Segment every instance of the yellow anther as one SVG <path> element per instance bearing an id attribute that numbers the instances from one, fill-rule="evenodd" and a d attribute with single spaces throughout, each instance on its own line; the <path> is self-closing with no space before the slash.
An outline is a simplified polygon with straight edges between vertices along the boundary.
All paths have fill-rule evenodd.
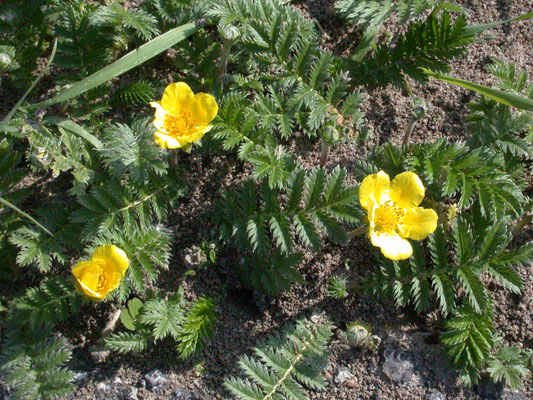
<path id="1" fill-rule="evenodd" d="M 104 271 L 98 278 L 97 291 L 103 290 L 101 289 L 105 288 L 107 280 L 107 275 Z"/>
<path id="2" fill-rule="evenodd" d="M 174 114 L 166 114 L 164 121 L 164 128 L 167 132 L 167 134 L 173 137 L 179 137 L 188 135 L 194 132 L 194 128 L 192 124 L 192 112 L 183 110 L 178 113 Z"/>
<path id="3" fill-rule="evenodd" d="M 379 206 L 375 211 L 374 216 L 375 230 L 380 232 L 387 233 L 391 233 L 397 231 L 397 228 L 401 220 L 405 213 L 404 209 L 397 207 L 395 203 L 390 200 Z"/>

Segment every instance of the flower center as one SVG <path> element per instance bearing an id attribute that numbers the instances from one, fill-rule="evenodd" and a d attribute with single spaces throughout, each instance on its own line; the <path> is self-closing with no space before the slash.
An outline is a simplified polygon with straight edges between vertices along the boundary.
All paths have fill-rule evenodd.
<path id="1" fill-rule="evenodd" d="M 175 137 L 185 136 L 189 135 L 194 132 L 192 121 L 192 113 L 189 111 L 182 110 L 177 113 L 173 114 L 166 114 L 164 121 L 164 128 L 170 136 Z"/>
<path id="2" fill-rule="evenodd" d="M 398 226 L 402 218 L 405 214 L 404 210 L 396 206 L 395 202 L 389 200 L 378 207 L 374 212 L 374 220 L 375 230 L 380 232 L 387 233 L 391 233 L 397 231 Z"/>
<path id="3" fill-rule="evenodd" d="M 101 272 L 103 273 L 99 276 L 96 291 L 100 291 L 104 289 L 106 285 L 107 279 L 107 273 L 105 272 Z"/>

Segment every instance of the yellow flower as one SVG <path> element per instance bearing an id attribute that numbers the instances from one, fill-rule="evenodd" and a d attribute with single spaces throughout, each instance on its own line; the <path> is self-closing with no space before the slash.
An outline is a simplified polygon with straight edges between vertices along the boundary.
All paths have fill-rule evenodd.
<path id="1" fill-rule="evenodd" d="M 124 251 L 113 245 L 108 244 L 98 247 L 94 252 L 90 261 L 83 261 L 78 263 L 73 267 L 72 272 L 76 279 L 76 288 L 79 292 L 88 296 L 95 300 L 99 301 L 104 300 L 108 293 L 117 288 L 124 277 L 125 273 L 129 266 L 129 260 Z"/>
<path id="2" fill-rule="evenodd" d="M 360 185 L 359 194 L 360 203 L 368 214 L 369 227 L 368 232 L 373 246 L 380 247 L 384 256 L 393 260 L 400 260 L 409 258 L 413 251 L 412 246 L 406 238 L 417 240 L 423 240 L 436 229 L 438 216 L 434 210 L 418 207 L 425 195 L 425 189 L 419 177 L 414 172 L 405 172 L 398 175 L 391 182 L 389 177 L 383 170 L 377 173 L 367 176 Z"/>
<path id="3" fill-rule="evenodd" d="M 209 132 L 213 128 L 209 123 L 216 117 L 218 110 L 218 106 L 213 96 L 203 93 L 194 94 L 190 87 L 185 82 L 179 82 L 168 85 L 165 90 L 161 101 L 157 102 L 151 102 L 150 105 L 156 109 L 155 114 L 154 125 L 157 130 L 154 135 L 154 139 L 158 145 L 164 148 L 171 148 L 189 147 L 192 143 L 201 139 L 205 133 Z"/>

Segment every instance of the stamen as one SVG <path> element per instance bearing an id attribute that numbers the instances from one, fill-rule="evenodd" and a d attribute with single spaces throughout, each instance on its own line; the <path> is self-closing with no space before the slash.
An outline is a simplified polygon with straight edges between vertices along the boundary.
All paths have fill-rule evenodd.
<path id="1" fill-rule="evenodd" d="M 98 279 L 97 290 L 98 291 L 104 289 L 107 281 L 107 274 L 106 272 L 102 272 Z"/>
<path id="2" fill-rule="evenodd" d="M 181 110 L 180 112 L 173 114 L 166 114 L 164 121 L 164 127 L 170 136 L 174 137 L 178 137 L 187 136 L 191 134 L 195 131 L 194 127 L 192 123 L 192 113 L 189 111 Z"/>
<path id="3" fill-rule="evenodd" d="M 405 214 L 404 210 L 396 206 L 396 203 L 389 200 L 381 205 L 375 210 L 374 215 L 374 220 L 375 230 L 381 232 L 385 233 L 389 233 L 396 232 L 401 219 Z"/>

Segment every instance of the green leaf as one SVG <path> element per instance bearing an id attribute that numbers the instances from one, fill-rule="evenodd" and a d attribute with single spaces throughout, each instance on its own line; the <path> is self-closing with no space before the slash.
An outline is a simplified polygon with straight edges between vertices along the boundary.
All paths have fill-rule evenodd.
<path id="1" fill-rule="evenodd" d="M 148 336 L 147 332 L 138 333 L 122 332 L 118 332 L 120 333 L 113 334 L 109 337 L 105 339 L 105 344 L 111 349 L 120 353 L 126 353 L 128 352 L 139 353 L 147 347 L 148 343 Z"/>
<path id="2" fill-rule="evenodd" d="M 187 314 L 184 321 L 181 332 L 178 339 L 180 343 L 177 348 L 181 358 L 184 359 L 201 350 L 206 344 L 207 340 L 212 334 L 216 319 L 216 314 L 214 310 L 214 303 L 209 297 L 201 297 L 196 300 Z"/>
<path id="3" fill-rule="evenodd" d="M 88 132 L 81 126 L 71 121 L 66 120 L 59 123 L 58 127 L 65 129 L 70 132 L 80 137 L 90 143 L 94 147 L 98 149 L 102 148 L 103 146 L 102 142 L 97 138 L 93 135 Z"/>
<path id="4" fill-rule="evenodd" d="M 34 399 L 43 400 L 63 398 L 73 390 L 72 382 L 74 378 L 74 374 L 66 368 L 66 363 L 70 360 L 72 353 L 71 346 L 66 339 L 53 332 L 50 326 L 45 326 L 39 329 L 28 329 L 28 327 L 18 327 L 11 321 L 4 332 L 5 340 L 2 344 L 2 356 L 0 362 L 0 368 L 2 375 L 2 384 L 9 389 L 11 398 L 16 399 Z"/>
<path id="5" fill-rule="evenodd" d="M 328 296 L 340 299 L 348 296 L 347 283 L 345 279 L 338 276 L 331 276 L 328 282 L 327 292 Z"/>
<path id="6" fill-rule="evenodd" d="M 172 301 L 167 301 L 154 299 L 148 301 L 144 304 L 143 309 L 139 317 L 141 323 L 153 326 L 153 335 L 155 339 L 161 339 L 169 335 L 170 335 L 176 339 L 180 333 L 180 326 L 183 319 L 183 312 L 179 304 Z"/>
<path id="7" fill-rule="evenodd" d="M 445 82 L 454 84 L 475 91 L 500 103 L 520 109 L 533 111 L 533 100 L 497 89 L 492 88 L 465 80 L 452 77 L 425 69 L 422 71 L 427 75 L 431 77 Z"/>
<path id="8" fill-rule="evenodd" d="M 79 310 L 81 298 L 76 292 L 72 281 L 59 276 L 45 280 L 37 287 L 27 289 L 25 295 L 17 298 L 12 303 L 12 311 L 18 323 L 28 325 L 33 329 L 39 328 L 44 324 L 54 323 L 66 320 Z"/>
<path id="9" fill-rule="evenodd" d="M 224 380 L 223 386 L 231 392 L 237 399 L 248 400 L 285 399 L 298 400 L 304 400 L 308 398 L 305 388 L 309 388 L 316 392 L 326 389 L 326 382 L 321 373 L 326 366 L 328 344 L 332 335 L 330 321 L 320 315 L 315 315 L 308 319 L 299 319 L 295 325 L 289 326 L 283 330 L 283 334 L 276 334 L 267 342 L 253 349 L 254 357 L 246 355 L 240 358 L 239 365 L 246 378 L 228 378 Z"/>
<path id="10" fill-rule="evenodd" d="M 492 322 L 488 316 L 475 313 L 470 307 L 463 307 L 457 311 L 456 314 L 446 322 L 446 331 L 441 335 L 441 340 L 452 360 L 452 363 L 458 368 L 464 371 L 471 383 L 475 383 L 479 377 L 479 371 L 486 361 L 494 344 L 494 328 Z"/>
<path id="11" fill-rule="evenodd" d="M 134 319 L 131 316 L 128 310 L 129 309 L 123 309 L 120 316 L 120 320 L 123 325 L 129 330 L 135 331 Z"/>
<path id="12" fill-rule="evenodd" d="M 531 356 L 531 351 L 524 350 L 516 346 L 508 346 L 499 349 L 491 356 L 488 362 L 487 370 L 494 381 L 499 382 L 503 381 L 513 390 L 520 390 L 522 386 L 521 378 L 527 378 L 531 373 L 528 368 L 529 360 Z"/>
<path id="13" fill-rule="evenodd" d="M 466 35 L 478 34 L 486 30 L 497 26 L 502 24 L 533 18 L 533 12 L 529 12 L 520 16 L 502 21 L 499 21 L 485 24 L 475 25 L 466 26 L 463 32 Z"/>
<path id="14" fill-rule="evenodd" d="M 32 217 L 28 214 L 21 210 L 17 207 L 8 201 L 0 197 L 0 203 L 11 208 L 24 217 L 28 219 L 33 223 L 36 225 L 46 233 L 51 236 L 53 236 L 52 233 Z"/>
<path id="15" fill-rule="evenodd" d="M 134 298 L 128 301 L 128 307 L 124 309 L 121 314 L 120 319 L 122 323 L 127 329 L 132 330 L 136 330 L 135 321 L 143 305 L 142 301 L 138 298 Z"/>
<path id="16" fill-rule="evenodd" d="M 456 271 L 457 277 L 466 293 L 467 296 L 470 303 L 476 312 L 479 313 L 483 312 L 488 304 L 488 299 L 483 284 L 478 277 L 478 273 L 472 270 L 470 266 L 466 266 L 462 269 Z"/>
<path id="17" fill-rule="evenodd" d="M 173 29 L 130 52 L 120 59 L 104 68 L 98 71 L 55 96 L 51 99 L 32 105 L 33 108 L 47 107 L 54 104 L 60 103 L 75 97 L 104 83 L 140 65 L 164 51 L 196 32 L 198 26 L 193 22 L 191 22 Z"/>

